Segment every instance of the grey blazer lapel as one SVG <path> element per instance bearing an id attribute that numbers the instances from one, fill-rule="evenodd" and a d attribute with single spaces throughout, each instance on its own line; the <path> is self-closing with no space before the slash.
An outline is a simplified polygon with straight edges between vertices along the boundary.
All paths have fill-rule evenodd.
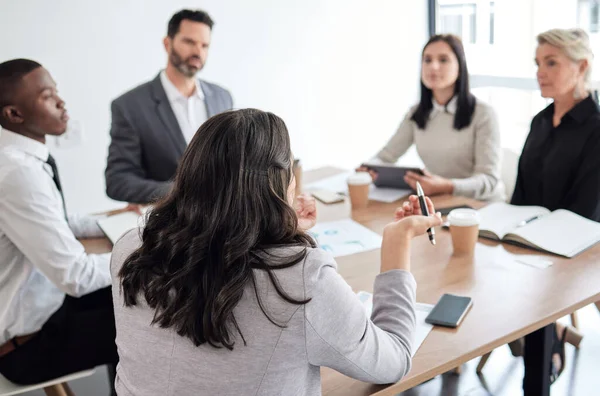
<path id="1" fill-rule="evenodd" d="M 169 101 L 162 85 L 160 74 L 152 81 L 151 85 L 153 98 L 156 104 L 156 113 L 161 121 L 178 150 L 180 156 L 185 150 L 187 144 Z"/>
<path id="2" fill-rule="evenodd" d="M 199 80 L 201 88 L 204 94 L 205 100 L 205 104 L 207 112 L 207 117 L 209 118 L 219 113 L 219 109 L 216 96 L 213 95 L 213 91 L 208 84 L 201 80 Z"/>

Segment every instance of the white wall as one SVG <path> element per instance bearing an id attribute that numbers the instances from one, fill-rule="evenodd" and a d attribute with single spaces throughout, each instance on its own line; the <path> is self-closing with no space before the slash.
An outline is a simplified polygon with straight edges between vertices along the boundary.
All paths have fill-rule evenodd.
<path id="1" fill-rule="evenodd" d="M 427 26 L 426 1 L 369 0 L 270 0 L 190 1 L 128 0 L 0 0 L 0 35 L 3 39 L 0 61 L 26 56 L 40 62 L 53 74 L 73 119 L 81 121 L 86 129 L 83 144 L 71 149 L 50 147 L 58 160 L 69 210 L 91 212 L 120 206 L 105 196 L 103 174 L 109 141 L 110 101 L 128 89 L 154 77 L 166 62 L 162 41 L 170 15 L 184 7 L 206 9 L 216 22 L 208 64 L 199 76 L 231 89 L 236 107 L 254 107 L 274 112 L 285 120 L 290 131 L 295 154 L 303 160 L 305 169 L 328 164 L 350 167 L 373 155 L 392 133 L 410 104 L 417 99 L 420 50 L 426 39 Z"/>

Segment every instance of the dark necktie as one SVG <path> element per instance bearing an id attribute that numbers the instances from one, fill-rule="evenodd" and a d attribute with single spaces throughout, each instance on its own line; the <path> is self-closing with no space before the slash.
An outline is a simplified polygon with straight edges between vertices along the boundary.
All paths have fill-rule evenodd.
<path id="1" fill-rule="evenodd" d="M 65 218 L 67 218 L 67 214 L 64 196 L 61 183 L 60 180 L 57 165 L 55 159 L 50 155 L 49 155 L 47 160 L 47 164 L 51 167 L 53 174 L 53 180 L 60 194 L 62 199 L 62 203 L 65 215 Z"/>

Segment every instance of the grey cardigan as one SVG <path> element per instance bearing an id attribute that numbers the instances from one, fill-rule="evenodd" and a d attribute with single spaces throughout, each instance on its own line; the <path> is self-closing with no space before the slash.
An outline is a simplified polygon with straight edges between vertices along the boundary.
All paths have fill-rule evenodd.
<path id="1" fill-rule="evenodd" d="M 120 360 L 117 370 L 116 388 L 119 395 L 223 395 L 321 395 L 320 366 L 327 366 L 356 379 L 374 383 L 392 383 L 401 379 L 410 369 L 412 342 L 415 326 L 414 310 L 416 282 L 408 271 L 394 270 L 377 275 L 374 286 L 374 304 L 371 319 L 367 317 L 364 307 L 350 287 L 338 273 L 334 258 L 324 250 L 310 248 L 304 261 L 290 268 L 275 271 L 284 291 L 298 299 L 312 298 L 306 305 L 294 305 L 281 300 L 264 271 L 256 270 L 257 288 L 265 307 L 274 319 L 286 327 L 279 327 L 271 323 L 259 308 L 252 285 L 247 285 L 242 298 L 233 312 L 248 345 L 237 336 L 233 351 L 204 344 L 198 347 L 172 330 L 151 326 L 153 312 L 141 297 L 136 307 L 125 308 L 120 291 L 120 283 L 117 274 L 127 256 L 140 245 L 139 230 L 131 230 L 114 246 L 111 267 L 117 336 L 116 340 Z M 300 248 L 277 248 L 276 254 L 288 254 Z"/>

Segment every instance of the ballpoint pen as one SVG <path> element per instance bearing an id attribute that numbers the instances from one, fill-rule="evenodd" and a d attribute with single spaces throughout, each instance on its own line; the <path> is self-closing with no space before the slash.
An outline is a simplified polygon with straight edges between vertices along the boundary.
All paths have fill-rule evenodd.
<path id="1" fill-rule="evenodd" d="M 422 213 L 425 216 L 429 216 L 429 214 L 427 206 L 425 200 L 425 196 L 423 192 L 422 188 L 419 182 L 416 182 L 417 192 L 417 194 L 419 201 Z M 427 231 L 429 238 L 430 241 L 432 245 L 436 245 L 435 236 L 435 232 L 433 228 L 428 228 Z"/>
<path id="2" fill-rule="evenodd" d="M 529 223 L 539 218 L 541 216 L 535 216 L 528 219 L 521 221 L 517 226 L 517 227 L 521 227 L 524 226 Z"/>

